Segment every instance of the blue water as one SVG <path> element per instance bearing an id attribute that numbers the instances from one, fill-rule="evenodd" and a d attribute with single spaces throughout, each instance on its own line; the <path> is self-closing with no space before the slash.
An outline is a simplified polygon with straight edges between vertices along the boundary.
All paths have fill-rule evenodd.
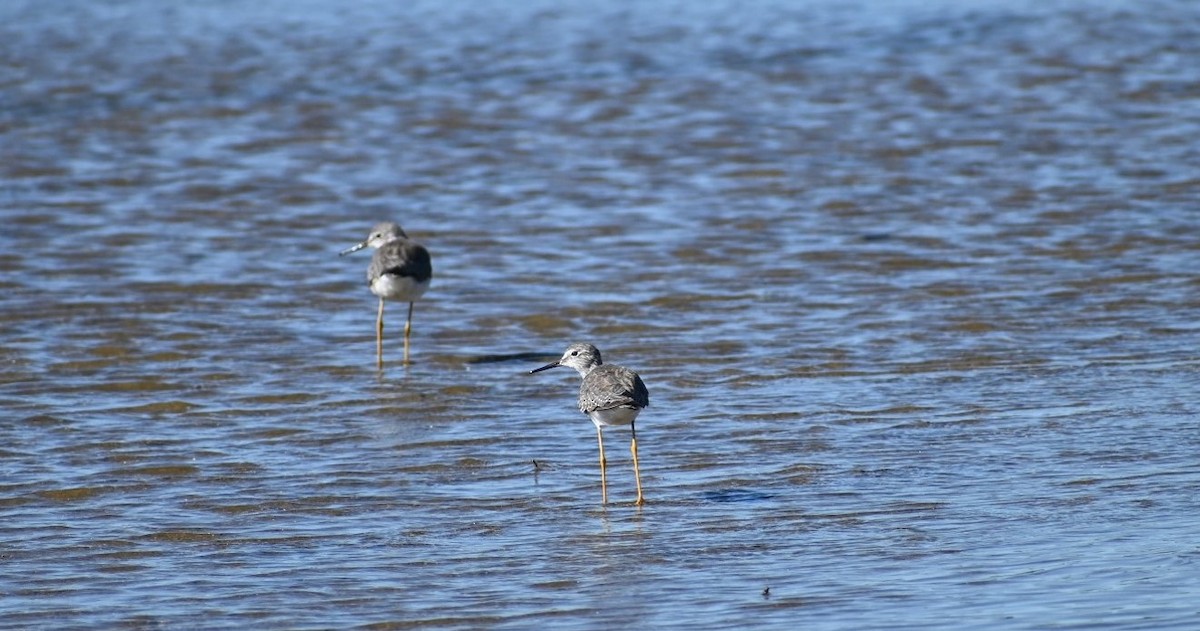
<path id="1" fill-rule="evenodd" d="M 165 3 L 5 2 L 0 11 L 0 628 L 334 628 L 1191 629 L 1200 626 L 1198 337 L 1197 144 L 1200 131 L 1198 8 L 1189 2 L 912 2 L 498 3 Z M 645 379 L 652 403 L 637 421 L 646 506 L 636 508 L 626 429 L 606 431 L 609 504 L 601 503 L 594 427 L 574 407 L 579 378 L 568 371 L 526 374 L 582 339 Z M 404 305 L 388 305 L 384 370 L 374 369 L 375 301 L 362 282 L 368 256 L 337 257 L 379 220 L 397 220 L 434 254 L 434 285 L 415 309 L 412 366 L 399 364 Z"/>

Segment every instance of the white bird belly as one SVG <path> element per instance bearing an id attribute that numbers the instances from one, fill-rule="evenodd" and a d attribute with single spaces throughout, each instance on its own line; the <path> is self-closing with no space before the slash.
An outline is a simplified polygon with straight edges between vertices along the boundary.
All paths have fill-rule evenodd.
<path id="1" fill-rule="evenodd" d="M 384 274 L 373 281 L 370 288 L 373 294 L 385 299 L 409 302 L 417 301 L 429 287 L 429 281 L 417 282 L 411 277 L 388 274 Z"/>
<path id="2" fill-rule="evenodd" d="M 588 413 L 591 419 L 598 427 L 602 426 L 625 425 L 633 422 L 640 412 L 640 409 L 634 408 L 613 408 L 605 410 L 596 410 Z"/>

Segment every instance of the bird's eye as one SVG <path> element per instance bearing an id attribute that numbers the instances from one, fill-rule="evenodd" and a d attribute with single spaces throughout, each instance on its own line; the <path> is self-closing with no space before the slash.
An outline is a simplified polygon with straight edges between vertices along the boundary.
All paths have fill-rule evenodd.
<path id="1" fill-rule="evenodd" d="M 578 356 L 579 352 L 580 351 L 573 351 L 571 354 L 571 356 Z"/>

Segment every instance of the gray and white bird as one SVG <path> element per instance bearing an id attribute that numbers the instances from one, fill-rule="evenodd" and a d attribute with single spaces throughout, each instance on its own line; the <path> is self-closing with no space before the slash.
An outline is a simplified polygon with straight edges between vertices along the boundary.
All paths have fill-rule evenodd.
<path id="1" fill-rule="evenodd" d="M 377 336 L 377 367 L 382 369 L 383 361 L 382 347 L 384 300 L 390 300 L 410 303 L 404 333 L 404 364 L 409 363 L 409 343 L 414 302 L 422 297 L 430 285 L 432 277 L 431 257 L 427 249 L 409 238 L 400 226 L 393 222 L 381 222 L 372 228 L 366 240 L 341 252 L 340 257 L 368 247 L 376 249 L 367 270 L 367 280 L 371 292 L 379 298 L 376 332 Z"/>
<path id="2" fill-rule="evenodd" d="M 639 468 L 635 426 L 634 422 L 641 410 L 649 406 L 648 390 L 639 375 L 630 369 L 616 365 L 603 363 L 600 352 L 595 346 L 585 343 L 574 343 L 569 346 L 559 360 L 530 371 L 531 374 L 562 366 L 574 368 L 582 378 L 578 402 L 579 409 L 589 417 L 596 427 L 599 446 L 602 487 L 602 501 L 607 503 L 606 477 L 606 461 L 603 442 L 602 427 L 618 425 L 629 425 L 631 429 L 631 450 L 637 488 L 637 506 L 644 504 Z"/>

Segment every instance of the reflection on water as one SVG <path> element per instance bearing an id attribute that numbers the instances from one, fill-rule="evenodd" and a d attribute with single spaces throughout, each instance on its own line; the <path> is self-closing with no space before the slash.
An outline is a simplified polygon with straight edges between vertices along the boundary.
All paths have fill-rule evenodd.
<path id="1" fill-rule="evenodd" d="M 957 3 L 698 3 L 676 6 L 578 1 L 445 7 L 437 3 L 282 4 L 179 6 L 133 0 L 103 4 L 14 2 L 0 6 L 0 330 L 1 614 L 16 627 L 206 626 L 677 627 L 836 628 L 1089 627 L 1195 627 L 1197 392 L 1197 138 L 1196 7 L 1187 2 Z M 656 396 L 637 428 L 647 506 L 634 508 L 627 449 L 610 449 L 610 505 L 600 506 L 592 425 L 574 408 L 575 375 L 527 376 L 574 340 L 594 341 L 614 362 L 636 366 Z M 374 368 L 374 301 L 339 250 L 378 220 L 397 220 L 437 258 L 439 279 L 415 313 L 413 365 Z M 389 309 L 390 349 L 398 347 L 404 309 Z"/>

